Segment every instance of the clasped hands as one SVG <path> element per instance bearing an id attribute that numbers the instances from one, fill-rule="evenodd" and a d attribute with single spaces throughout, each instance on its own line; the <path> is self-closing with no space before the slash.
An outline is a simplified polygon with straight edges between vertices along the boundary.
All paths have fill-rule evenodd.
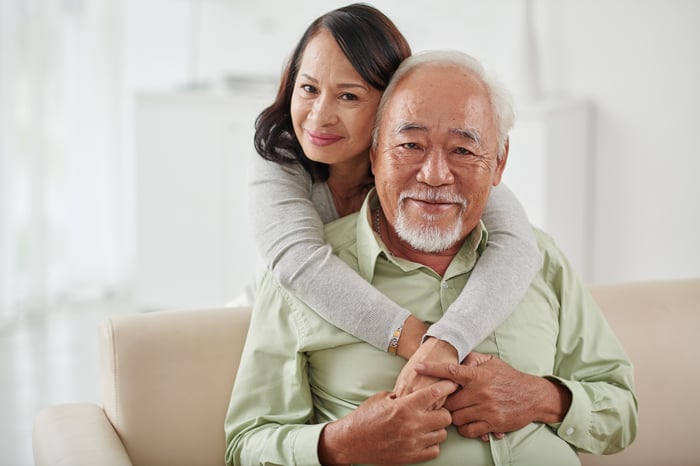
<path id="1" fill-rule="evenodd" d="M 474 352 L 470 353 L 460 365 L 457 360 L 457 352 L 450 344 L 434 338 L 428 338 L 415 352 L 409 359 L 397 379 L 394 390 L 397 397 L 402 397 L 427 387 L 441 380 L 449 380 L 457 384 L 455 391 L 434 402 L 435 409 L 443 407 L 450 412 L 453 424 L 461 435 L 471 438 L 481 438 L 484 442 L 489 441 L 489 433 L 493 434 L 497 439 L 503 439 L 504 433 L 495 430 L 493 423 L 486 419 L 481 419 L 475 416 L 488 414 L 479 408 L 480 399 L 474 391 L 477 387 L 475 377 L 478 373 L 472 369 L 495 359 L 493 356 Z"/>
<path id="2" fill-rule="evenodd" d="M 472 352 L 462 363 L 458 365 L 456 352 L 452 346 L 439 340 L 429 338 L 413 354 L 398 377 L 394 391 L 376 393 L 348 415 L 327 425 L 323 431 L 319 445 L 319 456 L 323 464 L 371 463 L 376 464 L 402 464 L 426 461 L 439 456 L 440 446 L 447 438 L 447 427 L 452 424 L 462 436 L 488 441 L 491 433 L 496 439 L 503 438 L 503 433 L 517 430 L 532 422 L 559 422 L 568 408 L 572 396 L 566 388 L 547 379 L 519 371 L 496 357 Z"/>

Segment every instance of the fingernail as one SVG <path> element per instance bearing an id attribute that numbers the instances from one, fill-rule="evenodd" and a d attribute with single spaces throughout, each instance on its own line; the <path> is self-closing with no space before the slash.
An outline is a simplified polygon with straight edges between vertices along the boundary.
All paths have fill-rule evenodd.
<path id="1" fill-rule="evenodd" d="M 414 370 L 425 370 L 426 368 L 425 364 L 421 363 L 415 363 L 413 366 Z"/>

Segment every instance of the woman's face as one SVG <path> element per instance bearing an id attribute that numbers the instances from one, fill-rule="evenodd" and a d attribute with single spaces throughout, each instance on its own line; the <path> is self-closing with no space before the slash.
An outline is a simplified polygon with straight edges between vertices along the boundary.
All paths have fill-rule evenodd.
<path id="1" fill-rule="evenodd" d="M 364 81 L 345 56 L 330 33 L 322 29 L 317 35 L 310 40 L 303 54 L 291 101 L 291 114 L 294 130 L 304 152 L 309 159 L 331 165 L 367 162 L 372 130 L 381 92 Z"/>

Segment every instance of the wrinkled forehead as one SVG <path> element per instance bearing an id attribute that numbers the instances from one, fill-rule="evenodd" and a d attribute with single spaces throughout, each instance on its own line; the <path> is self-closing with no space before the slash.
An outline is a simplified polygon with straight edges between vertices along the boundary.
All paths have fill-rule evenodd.
<path id="1" fill-rule="evenodd" d="M 496 129 L 494 115 L 487 88 L 481 80 L 471 71 L 449 66 L 435 66 L 413 70 L 400 81 L 387 98 L 380 123 L 380 135 L 387 136 L 400 128 L 413 125 L 435 130 L 451 131 L 464 128 L 475 128 L 485 137 L 489 136 L 496 137 L 492 133 Z"/>

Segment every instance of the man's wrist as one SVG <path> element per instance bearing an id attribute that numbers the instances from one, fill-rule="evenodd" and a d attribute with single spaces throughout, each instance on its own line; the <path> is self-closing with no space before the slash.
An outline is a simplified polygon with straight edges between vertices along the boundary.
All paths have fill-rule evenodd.
<path id="1" fill-rule="evenodd" d="M 352 463 L 345 458 L 341 446 L 342 445 L 341 434 L 343 428 L 338 424 L 342 423 L 342 419 L 339 420 L 328 423 L 323 429 L 320 436 L 317 449 L 319 461 L 322 465 L 344 465 Z"/>
<path id="2" fill-rule="evenodd" d="M 539 415 L 537 421 L 547 424 L 551 424 L 561 422 L 566 415 L 571 404 L 572 396 L 570 390 L 565 386 L 547 378 L 537 377 L 541 382 L 542 389 L 538 391 L 540 395 L 539 399 L 540 403 Z"/>

